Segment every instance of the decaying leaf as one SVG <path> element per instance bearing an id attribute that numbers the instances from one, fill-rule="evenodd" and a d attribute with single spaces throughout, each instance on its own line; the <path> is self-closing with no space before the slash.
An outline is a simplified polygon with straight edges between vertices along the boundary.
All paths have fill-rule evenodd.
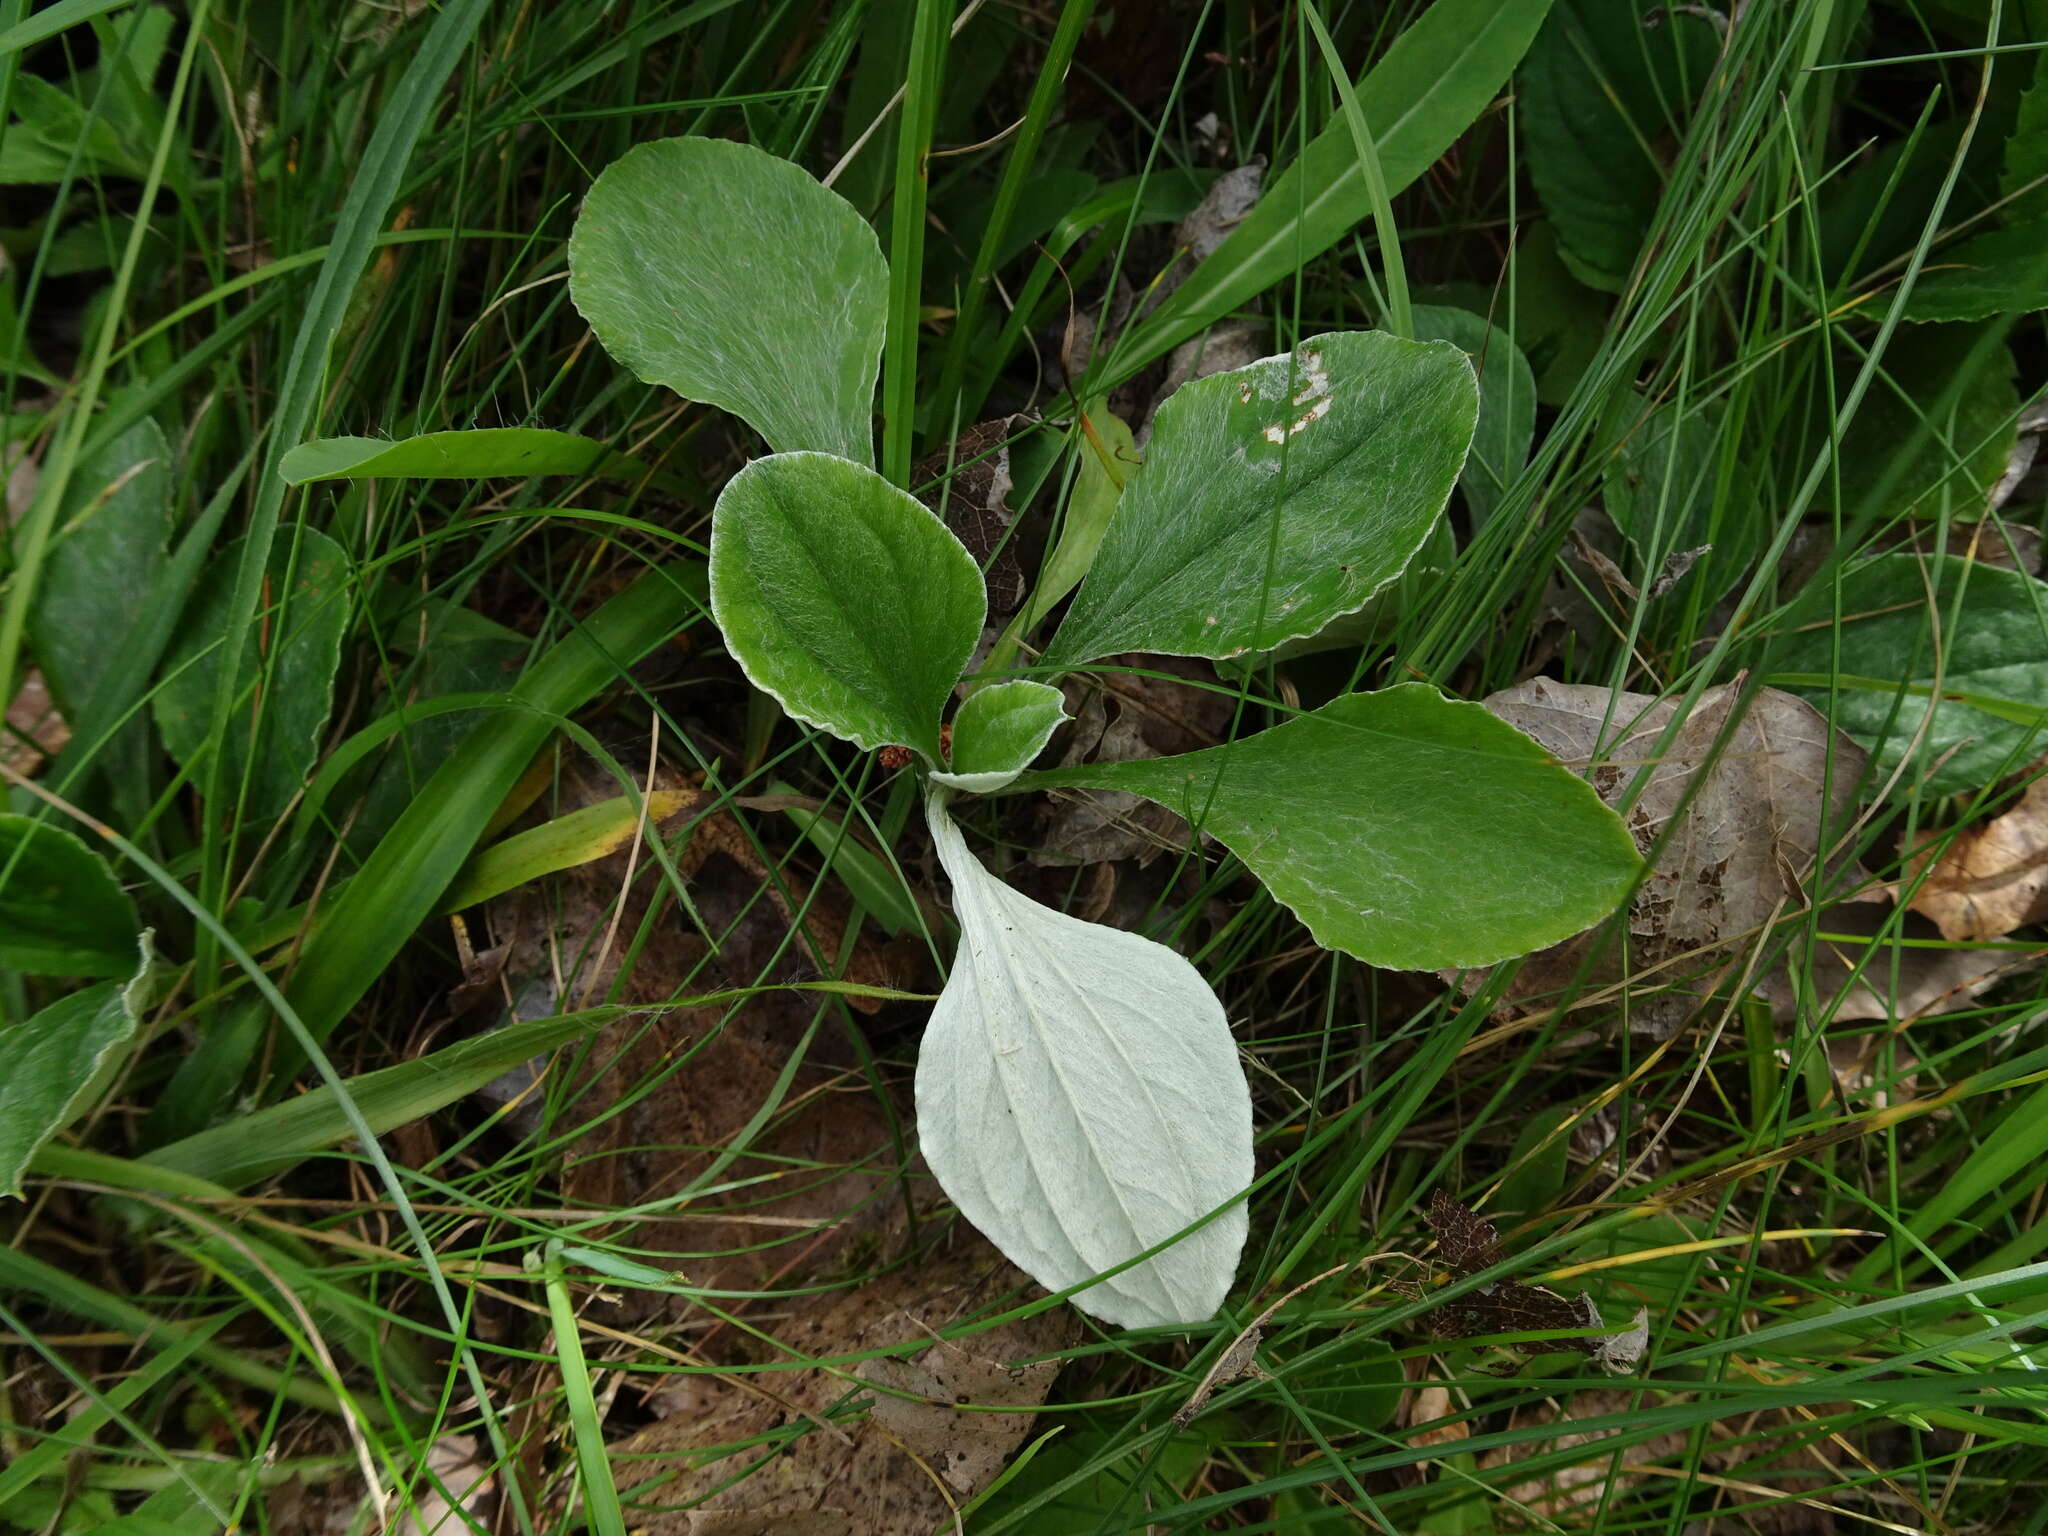
<path id="1" fill-rule="evenodd" d="M 1537 679 L 1491 696 L 1486 706 L 1588 776 L 1603 798 L 1617 806 L 1639 766 L 1650 764 L 1647 784 L 1628 813 L 1629 830 L 1644 853 L 1664 842 L 1630 912 L 1627 954 L 1610 942 L 1592 968 L 1590 987 L 1596 991 L 1627 981 L 1630 1027 L 1663 1039 L 1675 1032 L 1757 943 L 1765 924 L 1809 901 L 1824 835 L 1837 840 L 1851 825 L 1866 755 L 1801 699 L 1774 689 L 1762 689 L 1730 728 L 1742 692 L 1739 681 L 1706 690 L 1667 741 L 1663 739 L 1680 701 Z M 1525 961 L 1507 995 L 1511 1004 L 1562 990 L 1576 977 L 1594 935 L 1545 950 Z"/>
<path id="2" fill-rule="evenodd" d="M 1121 658 L 1144 671 L 1105 674 L 1096 682 L 1069 685 L 1073 718 L 1059 766 L 1095 761 L 1121 761 L 1164 756 L 1214 746 L 1227 731 L 1234 702 L 1229 695 L 1143 673 L 1174 673 L 1191 679 L 1214 674 L 1205 664 L 1175 657 Z M 1049 803 L 1043 832 L 1034 840 L 1032 862 L 1042 865 L 1092 864 L 1123 858 L 1149 859 L 1186 847 L 1187 825 L 1177 814 L 1147 799 L 1121 791 L 1065 790 Z"/>
<path id="3" fill-rule="evenodd" d="M 957 1253 L 843 1291 L 803 1301 L 767 1326 L 784 1349 L 805 1359 L 838 1358 L 922 1343 L 916 1354 L 777 1373 L 772 1379 L 789 1409 L 714 1381 L 695 1404 L 611 1446 L 612 1464 L 632 1528 L 646 1536 L 734 1536 L 742 1530 L 784 1536 L 820 1531 L 921 1533 L 952 1528 L 954 1512 L 990 1481 L 1024 1438 L 1060 1367 L 1050 1356 L 1071 1342 L 1079 1326 L 1071 1309 L 1058 1308 L 949 1341 L 938 1332 L 1014 1299 L 1030 1283 L 980 1238 L 963 1234 Z M 817 1428 L 819 1419 L 843 1429 L 846 1440 Z M 784 1525 L 796 1517 L 842 1524 Z"/>
<path id="4" fill-rule="evenodd" d="M 1450 1337 L 1462 1339 L 1509 1333 L 1602 1328 L 1602 1317 L 1589 1294 L 1566 1298 L 1547 1288 L 1497 1278 L 1441 1305 L 1439 1309 Z M 1443 1263 L 1452 1279 L 1469 1279 L 1504 1262 L 1495 1225 L 1476 1214 L 1440 1189 L 1433 1191 L 1427 1215 Z M 1584 1338 L 1532 1341 L 1515 1346 L 1528 1354 L 1578 1349 L 1603 1368 L 1620 1372 L 1634 1370 L 1648 1342 L 1648 1314 L 1643 1308 L 1625 1329 Z"/>
<path id="5" fill-rule="evenodd" d="M 1998 939 L 2020 927 L 2048 919 L 2048 777 L 2036 777 L 2013 807 L 1986 823 L 1957 832 L 1929 866 L 1928 854 L 1917 855 L 1908 868 L 1911 876 L 1927 873 L 1908 905 L 1933 921 L 1945 939 L 1960 942 Z M 2048 760 L 2041 760 L 2030 771 L 2048 770 Z"/>
<path id="6" fill-rule="evenodd" d="M 1774 1020 L 1788 1024 L 1806 1013 L 1839 1021 L 1930 1017 L 1964 1008 L 1998 980 L 2039 963 L 2040 952 L 1893 945 L 1879 937 L 1894 920 L 1890 900 L 1875 894 L 1864 899 L 1842 901 L 1822 911 L 1815 921 L 1820 937 L 1810 953 L 1802 937 L 1795 937 L 1787 962 L 1760 982 L 1755 991 L 1770 1004 Z M 1910 913 L 1895 927 L 1898 938 L 1924 941 L 1935 937 L 1931 922 Z M 1797 973 L 1811 977 L 1810 1008 L 1805 1007 L 1790 978 Z"/>
<path id="7" fill-rule="evenodd" d="M 32 775 L 45 759 L 59 753 L 69 741 L 70 727 L 57 707 L 39 670 L 30 668 L 6 710 L 4 725 L 0 725 L 0 762 L 25 776 Z"/>
<path id="8" fill-rule="evenodd" d="M 1030 424 L 1030 417 L 1010 414 L 971 425 L 960 433 L 950 452 L 942 447 L 913 465 L 910 483 L 922 501 L 937 513 L 983 569 L 987 586 L 989 619 L 993 620 L 1015 612 L 1027 594 L 1028 580 L 1010 532 L 1016 514 L 1008 502 L 1014 488 L 1009 443 Z"/>
<path id="9" fill-rule="evenodd" d="M 1673 1432 L 1618 1448 L 1619 1467 L 1613 1454 L 1591 1455 L 1540 1477 L 1501 1486 L 1502 1498 L 1527 1507 L 1536 1517 L 1531 1528 L 1546 1528 L 1545 1517 L 1556 1517 L 1601 1500 L 1612 1483 L 1633 1484 L 1639 1475 L 1632 1471 L 1683 1453 L 1686 1436 Z M 1509 1467 L 1520 1461 L 1581 1446 L 1592 1447 L 1611 1437 L 1612 1430 L 1574 1430 L 1573 1423 L 1634 1412 L 1640 1407 L 1633 1395 L 1620 1389 L 1575 1392 L 1562 1407 L 1540 1404 L 1517 1410 L 1511 1427 L 1522 1431 L 1540 1424 L 1554 1424 L 1557 1432 L 1527 1439 L 1485 1454 L 1480 1463 L 1486 1469 Z"/>

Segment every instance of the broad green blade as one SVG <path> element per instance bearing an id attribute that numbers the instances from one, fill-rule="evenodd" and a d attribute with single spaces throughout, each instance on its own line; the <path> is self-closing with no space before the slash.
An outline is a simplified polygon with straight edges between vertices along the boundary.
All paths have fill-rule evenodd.
<path id="1" fill-rule="evenodd" d="M 741 416 L 778 451 L 820 450 L 872 465 L 875 387 L 886 319 L 888 273 L 874 232 L 851 206 L 792 163 L 752 146 L 710 138 L 676 138 L 641 144 L 605 168 L 585 199 L 570 243 L 571 297 L 610 354 L 641 378 Z"/>
<path id="2" fill-rule="evenodd" d="M 1169 398 L 1156 417 L 1144 465 L 1127 485 L 1088 576 L 1045 655 L 1047 665 L 1066 667 L 1127 651 L 1224 658 L 1314 634 L 1338 616 L 1359 609 L 1406 568 L 1433 528 L 1466 459 L 1479 400 L 1471 362 L 1454 344 L 1405 341 L 1380 331 L 1315 336 L 1290 353 L 1190 382 Z"/>
<path id="3" fill-rule="evenodd" d="M 1095 764 L 1031 774 L 1015 788 L 1079 786 L 1128 791 L 1161 802 L 1221 841 L 1300 917 L 1320 944 L 1386 968 L 1418 970 L 1485 965 L 1553 944 L 1610 916 L 1630 889 L 1641 863 L 1628 832 L 1589 785 L 1478 704 L 1450 700 L 1428 685 L 1406 684 L 1375 693 L 1353 694 L 1247 739 L 1182 756 Z"/>
<path id="4" fill-rule="evenodd" d="M 945 705 L 979 638 L 987 607 L 982 575 L 969 552 L 928 508 L 872 471 L 828 453 L 790 453 L 755 460 L 728 483 L 714 511 L 711 559 L 711 607 L 729 649 L 751 680 L 795 718 L 869 749 L 901 744 L 940 762 L 938 731 Z"/>

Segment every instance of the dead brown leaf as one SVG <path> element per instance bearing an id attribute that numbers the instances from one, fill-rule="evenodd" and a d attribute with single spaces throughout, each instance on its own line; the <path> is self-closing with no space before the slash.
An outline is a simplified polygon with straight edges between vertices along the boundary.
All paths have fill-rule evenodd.
<path id="1" fill-rule="evenodd" d="M 1508 1279 L 1494 1279 L 1438 1307 L 1450 1338 L 1464 1339 L 1499 1334 L 1603 1327 L 1603 1321 L 1593 1299 L 1583 1291 L 1569 1299 L 1546 1287 L 1528 1285 Z M 1504 1262 L 1495 1225 L 1465 1207 L 1439 1188 L 1433 1192 L 1426 1217 L 1436 1238 L 1440 1258 L 1452 1279 L 1468 1279 Z M 1578 1350 L 1609 1371 L 1631 1371 L 1639 1363 L 1649 1338 L 1647 1309 L 1639 1311 L 1629 1328 L 1588 1337 L 1532 1341 L 1515 1346 L 1527 1354 Z"/>
<path id="2" fill-rule="evenodd" d="M 0 727 L 0 763 L 25 776 L 33 774 L 45 759 L 57 755 L 69 741 L 70 727 L 56 705 L 39 670 L 29 669 L 6 711 L 4 727 Z"/>
<path id="3" fill-rule="evenodd" d="M 950 1529 L 956 1510 L 992 1479 L 1027 1434 L 1060 1366 L 1037 1358 L 1066 1348 L 1079 1330 L 1069 1309 L 1060 1308 L 948 1342 L 937 1333 L 988 1308 L 1030 1283 L 980 1239 L 966 1233 L 956 1254 L 848 1290 L 800 1302 L 771 1328 L 783 1348 L 803 1359 L 840 1358 L 923 1342 L 917 1354 L 779 1373 L 772 1378 L 792 1412 L 714 1380 L 696 1404 L 612 1445 L 612 1464 L 633 1528 L 647 1536 L 756 1531 L 772 1536 L 835 1530 L 858 1536 Z M 845 1431 L 850 1443 L 815 1428 L 812 1419 L 829 1419 Z M 743 1478 L 736 1475 L 765 1454 L 762 1440 L 781 1448 Z M 708 1516 L 728 1514 L 762 1524 L 706 1523 Z M 781 1524 L 797 1518 L 839 1524 Z"/>
<path id="4" fill-rule="evenodd" d="M 1667 742 L 1659 743 L 1680 701 L 1537 678 L 1489 697 L 1486 706 L 1588 777 L 1604 800 L 1617 805 L 1639 766 L 1651 764 L 1647 784 L 1628 814 L 1628 829 L 1645 855 L 1663 838 L 1661 850 L 1631 909 L 1627 957 L 1610 943 L 1592 969 L 1593 988 L 1628 984 L 1632 1028 L 1661 1039 L 1670 1037 L 1732 972 L 1775 916 L 1805 906 L 1816 871 L 1822 825 L 1837 837 L 1850 826 L 1867 757 L 1805 702 L 1779 690 L 1762 689 L 1730 728 L 1741 690 L 1738 682 L 1707 689 Z M 1524 961 L 1508 996 L 1511 1004 L 1558 991 L 1574 980 L 1592 940 L 1582 935 Z"/>
<path id="5" fill-rule="evenodd" d="M 1686 1436 L 1674 1432 L 1618 1448 L 1618 1452 L 1592 1455 L 1540 1477 L 1501 1486 L 1502 1498 L 1527 1507 L 1543 1528 L 1543 1517 L 1555 1518 L 1605 1497 L 1610 1484 L 1626 1488 L 1639 1479 L 1636 1470 L 1684 1453 Z M 1481 1459 L 1482 1469 L 1500 1469 L 1539 1455 L 1602 1444 L 1609 1434 L 1570 1429 L 1575 1422 L 1635 1412 L 1635 1395 L 1623 1390 L 1593 1390 L 1574 1393 L 1562 1407 L 1547 1403 L 1516 1410 L 1510 1428 L 1524 1429 L 1538 1425 L 1554 1426 L 1554 1433 L 1540 1435 L 1485 1454 Z"/>
<path id="6" fill-rule="evenodd" d="M 1233 706 L 1230 695 L 1171 679 L 1133 673 L 1106 675 L 1099 681 L 1074 684 L 1080 695 L 1071 701 L 1075 716 L 1058 766 L 1165 756 L 1215 745 L 1227 730 Z M 1144 861 L 1186 845 L 1187 825 L 1178 815 L 1151 801 L 1120 791 L 1063 791 L 1046 807 L 1043 830 L 1033 843 L 1032 862 L 1046 866 L 1089 864 L 1130 857 Z M 1176 657 L 1120 658 L 1149 671 L 1172 673 L 1191 679 L 1214 676 L 1212 672 Z"/>
<path id="7" fill-rule="evenodd" d="M 942 447 L 913 466 L 910 482 L 923 501 L 939 516 L 985 570 L 990 618 L 1011 615 L 1022 605 L 1029 583 L 1010 531 L 1016 514 L 1008 502 L 1014 487 L 1008 443 L 1031 423 L 1025 415 L 1007 415 L 975 424 L 961 431 L 950 452 Z"/>
<path id="8" fill-rule="evenodd" d="M 2015 805 L 1989 822 L 1955 833 L 1929 869 L 1929 854 L 1919 854 L 1909 863 L 1909 875 L 1927 874 L 1908 905 L 1934 922 L 1943 937 L 1955 943 L 1998 939 L 2020 927 L 2048 919 L 2048 777 L 2035 778 Z M 2031 771 L 2048 770 L 2048 759 L 2034 764 Z"/>
<path id="9" fill-rule="evenodd" d="M 1876 894 L 1865 899 L 1840 902 L 1821 912 L 1816 920 L 1821 937 L 1809 956 L 1803 943 L 1795 941 L 1789 966 L 1776 969 L 1755 988 L 1781 1024 L 1798 1019 L 1802 1004 L 1790 981 L 1791 967 L 1801 967 L 1811 979 L 1813 1014 L 1841 1021 L 1901 1020 L 1932 1016 L 1964 1008 L 1998 980 L 2038 963 L 2039 953 L 1981 949 L 1878 945 L 1854 941 L 1879 938 L 1894 912 L 1888 899 Z M 1899 938 L 1933 939 L 1932 924 L 1910 912 L 1898 926 Z"/>

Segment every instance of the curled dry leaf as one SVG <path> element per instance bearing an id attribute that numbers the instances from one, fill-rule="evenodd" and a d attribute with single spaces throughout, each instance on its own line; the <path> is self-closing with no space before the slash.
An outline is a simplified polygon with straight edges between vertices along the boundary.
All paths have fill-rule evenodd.
<path id="1" fill-rule="evenodd" d="M 1592 968 L 1590 991 L 1628 983 L 1630 1027 L 1660 1039 L 1674 1034 L 1712 991 L 1731 976 L 1774 917 L 1806 906 L 1817 869 L 1822 831 L 1837 839 L 1850 827 L 1866 755 L 1802 700 L 1775 689 L 1762 689 L 1730 726 L 1742 692 L 1739 682 L 1708 689 L 1666 740 L 1680 701 L 1537 678 L 1489 697 L 1486 707 L 1589 777 L 1603 799 L 1618 806 L 1638 768 L 1649 764 L 1648 782 L 1627 815 L 1629 829 L 1643 853 L 1664 842 L 1630 912 L 1628 953 L 1608 942 Z M 1512 1005 L 1569 987 L 1598 933 L 1542 951 L 1524 963 L 1507 995 Z"/>
<path id="2" fill-rule="evenodd" d="M 45 759 L 57 755 L 70 740 L 69 724 L 58 709 L 39 670 L 29 669 L 6 711 L 4 726 L 0 726 L 0 762 L 25 776 L 32 775 Z"/>
<path id="3" fill-rule="evenodd" d="M 1192 679 L 1215 676 L 1207 664 L 1178 657 L 1115 657 L 1144 671 L 1104 673 L 1099 683 L 1074 683 L 1069 690 L 1074 715 L 1058 767 L 1088 762 L 1146 759 L 1198 750 L 1218 743 L 1228 728 L 1234 702 L 1229 694 L 1144 673 L 1171 673 Z M 1032 861 L 1042 866 L 1085 865 L 1126 858 L 1146 860 L 1187 846 L 1187 825 L 1177 814 L 1154 802 L 1123 791 L 1082 789 L 1061 792 L 1049 803 L 1044 828 L 1033 844 Z"/>
<path id="4" fill-rule="evenodd" d="M 1497 1278 L 1443 1304 L 1439 1309 L 1445 1331 L 1454 1339 L 1477 1338 L 1495 1334 L 1600 1328 L 1603 1321 L 1591 1296 L 1584 1292 L 1568 1299 L 1547 1288 Z M 1439 1189 L 1433 1192 L 1427 1216 L 1442 1260 L 1452 1279 L 1468 1279 L 1505 1262 L 1496 1227 Z M 1583 1338 L 1530 1341 L 1516 1346 L 1527 1353 L 1579 1350 L 1604 1369 L 1619 1373 L 1634 1370 L 1648 1344 L 1648 1312 L 1640 1308 L 1628 1328 Z"/>
<path id="5" fill-rule="evenodd" d="M 951 1340 L 937 1338 L 941 1330 L 1013 1300 L 1029 1282 L 979 1237 L 968 1237 L 953 1256 L 898 1271 L 852 1289 L 800 1301 L 785 1315 L 763 1323 L 788 1355 L 829 1360 L 921 1342 L 914 1355 L 775 1373 L 770 1379 L 787 1408 L 714 1380 L 693 1405 L 611 1446 L 612 1467 L 632 1528 L 646 1536 L 730 1536 L 741 1531 L 788 1536 L 835 1530 L 866 1534 L 951 1530 L 955 1510 L 986 1486 L 1025 1437 L 1060 1367 L 1047 1359 L 1074 1339 L 1079 1327 L 1071 1309 L 1058 1308 Z M 781 1450 L 742 1478 L 736 1476 L 779 1444 Z M 827 1419 L 846 1433 L 835 1437 L 816 1426 Z"/>
<path id="6" fill-rule="evenodd" d="M 2048 777 L 2037 777 L 2013 807 L 1986 823 L 1957 832 L 1937 856 L 1922 852 L 1909 865 L 1910 876 L 1926 875 L 1908 905 L 1934 922 L 1944 938 L 1957 942 L 1998 939 L 2023 926 L 2048 919 Z M 2035 763 L 2032 771 L 2048 770 L 2048 758 Z"/>

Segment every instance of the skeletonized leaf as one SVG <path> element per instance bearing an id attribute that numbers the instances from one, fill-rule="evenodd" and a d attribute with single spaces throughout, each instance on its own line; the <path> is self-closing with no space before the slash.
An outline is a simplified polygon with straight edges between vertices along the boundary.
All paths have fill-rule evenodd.
<path id="1" fill-rule="evenodd" d="M 1067 717 L 1059 689 L 1029 680 L 1013 680 L 977 690 L 961 705 L 954 722 L 951 772 L 934 772 L 934 782 L 974 793 L 989 793 L 1013 781 L 1044 748 L 1052 734 Z"/>
<path id="2" fill-rule="evenodd" d="M 734 412 L 763 435 L 776 451 L 819 450 L 872 464 L 874 392 L 886 321 L 887 271 L 875 233 L 851 205 L 786 160 L 749 145 L 692 136 L 640 144 L 607 167 L 586 196 L 569 249 L 572 300 L 612 356 L 644 380 Z"/>
<path id="3" fill-rule="evenodd" d="M 0 1196 L 20 1196 L 22 1173 L 34 1151 L 81 1113 L 116 1052 L 133 1037 L 146 997 L 152 963 L 148 933 L 141 935 L 141 965 L 129 982 L 109 981 L 72 993 L 21 1023 L 0 1033 Z"/>
<path id="4" fill-rule="evenodd" d="M 1289 353 L 1187 383 L 1159 409 L 1144 466 L 1126 487 L 1086 580 L 1047 652 L 1047 663 L 1068 666 L 1126 651 L 1222 658 L 1316 633 L 1333 618 L 1358 609 L 1406 567 L 1435 524 L 1464 462 L 1477 418 L 1477 386 L 1469 359 L 1449 342 L 1416 343 L 1375 331 L 1314 336 Z"/>
<path id="5" fill-rule="evenodd" d="M 1604 798 L 1617 802 L 1646 762 L 1650 770 L 1628 813 L 1628 827 L 1645 855 L 1662 842 L 1631 907 L 1628 945 L 1603 945 L 1589 962 L 1582 939 L 1532 957 L 1518 969 L 1507 996 L 1511 1004 L 1534 998 L 1538 1007 L 1576 981 L 1591 990 L 1631 982 L 1630 1028 L 1661 1038 L 1676 1033 L 1713 990 L 1734 975 L 1773 918 L 1802 907 L 1818 893 L 1822 863 L 1839 874 L 1847 865 L 1831 846 L 1850 829 L 1866 758 L 1801 698 L 1764 688 L 1734 720 L 1743 687 L 1732 683 L 1706 690 L 1673 729 L 1680 700 L 1536 679 L 1488 697 L 1486 707 L 1566 760 L 1582 765 Z"/>
<path id="6" fill-rule="evenodd" d="M 747 465 L 723 490 L 714 511 L 709 580 L 713 613 L 730 651 L 752 681 L 795 718 L 871 749 L 893 744 L 912 747 L 939 762 L 938 730 L 944 706 L 981 633 L 986 603 L 982 576 L 971 555 L 928 508 L 872 471 L 828 453 L 775 454 Z"/>
<path id="7" fill-rule="evenodd" d="M 1450 700 L 1428 685 L 1406 684 L 1375 693 L 1353 694 L 1247 739 L 1177 757 L 1084 765 L 1031 775 L 1029 789 L 1074 785 L 1130 791 L 1161 802 L 1225 844 L 1305 923 L 1319 944 L 1398 970 L 1480 965 L 1522 954 L 1580 932 L 1612 913 L 1640 866 L 1628 834 L 1591 788 L 1527 737 L 1474 704 Z"/>
<path id="8" fill-rule="evenodd" d="M 1126 1327 L 1194 1324 L 1212 1316 L 1230 1286 L 1247 1228 L 1244 1206 L 1231 1201 L 1251 1184 L 1253 1163 L 1249 1093 L 1221 1005 L 1191 963 L 1159 943 L 1054 912 L 1009 888 L 974 860 L 936 791 L 927 812 L 940 860 L 952 881 L 962 943 L 921 1045 L 916 1084 L 920 1141 L 929 1166 L 962 1213 L 1018 1265 L 1052 1290 L 1076 1286 L 1225 1209 L 1157 1255 L 1077 1293 L 1077 1307 Z"/>

